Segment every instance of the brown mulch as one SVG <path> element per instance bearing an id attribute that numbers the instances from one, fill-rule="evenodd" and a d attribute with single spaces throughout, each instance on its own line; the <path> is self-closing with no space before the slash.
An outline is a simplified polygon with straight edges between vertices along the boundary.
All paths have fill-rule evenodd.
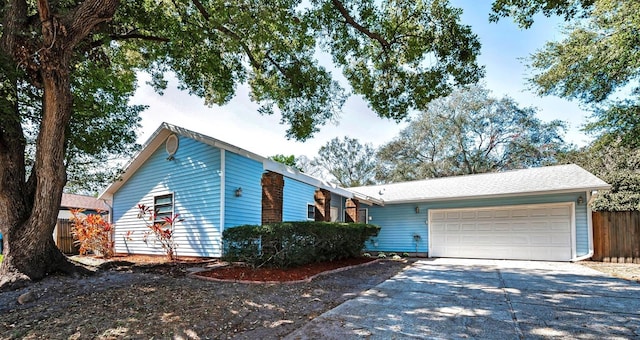
<path id="1" fill-rule="evenodd" d="M 226 266 L 196 273 L 194 275 L 221 280 L 226 280 L 262 282 L 294 282 L 311 279 L 322 273 L 329 273 L 339 269 L 370 263 L 377 260 L 372 258 L 350 258 L 326 262 L 320 262 L 298 267 L 281 269 L 282 268 L 253 268 L 241 265 Z"/>
<path id="2" fill-rule="evenodd" d="M 396 274 L 415 260 L 413 258 L 403 262 L 385 260 L 319 276 L 308 282 L 289 284 L 272 283 L 250 284 L 235 282 L 220 282 L 198 279 L 189 274 L 194 269 L 215 271 L 216 261 L 190 261 L 183 259 L 177 263 L 168 263 L 157 257 L 137 258 L 128 257 L 111 260 L 92 276 L 76 278 L 56 275 L 48 277 L 24 289 L 0 293 L 0 339 L 145 339 L 149 338 L 206 339 L 276 339 L 284 337 L 310 320 Z M 18 297 L 26 293 L 32 295 L 35 300 L 22 305 L 17 302 Z"/>

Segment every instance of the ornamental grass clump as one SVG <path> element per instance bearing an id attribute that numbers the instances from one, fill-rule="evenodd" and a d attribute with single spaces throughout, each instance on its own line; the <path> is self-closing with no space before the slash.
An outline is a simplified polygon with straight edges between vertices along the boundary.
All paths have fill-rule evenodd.
<path id="1" fill-rule="evenodd" d="M 114 255 L 113 229 L 113 225 L 106 221 L 101 214 L 83 214 L 81 209 L 72 209 L 71 211 L 73 224 L 71 228 L 71 233 L 75 239 L 74 243 L 78 245 L 80 254 L 85 255 L 90 252 L 108 259 Z"/>

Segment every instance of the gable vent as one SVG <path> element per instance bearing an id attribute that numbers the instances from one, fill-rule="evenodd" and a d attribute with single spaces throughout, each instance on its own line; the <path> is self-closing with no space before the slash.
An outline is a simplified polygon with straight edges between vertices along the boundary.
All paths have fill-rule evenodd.
<path id="1" fill-rule="evenodd" d="M 165 145 L 166 151 L 169 157 L 166 159 L 171 160 L 172 160 L 174 155 L 178 149 L 179 143 L 177 136 L 174 133 L 167 138 Z"/>

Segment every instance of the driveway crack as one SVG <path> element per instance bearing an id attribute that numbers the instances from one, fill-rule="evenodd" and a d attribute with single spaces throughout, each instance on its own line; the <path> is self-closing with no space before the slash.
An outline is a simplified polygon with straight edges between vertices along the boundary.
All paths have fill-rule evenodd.
<path id="1" fill-rule="evenodd" d="M 520 328 L 518 320 L 510 298 L 508 291 L 507 291 L 505 282 L 500 270 L 496 269 L 498 275 L 499 281 L 499 287 L 503 292 L 507 305 L 513 321 L 515 330 L 517 335 L 518 335 L 519 339 L 524 339 L 524 334 L 521 328 Z"/>

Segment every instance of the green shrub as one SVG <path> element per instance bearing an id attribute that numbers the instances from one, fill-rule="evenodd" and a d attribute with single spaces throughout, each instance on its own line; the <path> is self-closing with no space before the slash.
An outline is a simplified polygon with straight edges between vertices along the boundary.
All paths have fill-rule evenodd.
<path id="1" fill-rule="evenodd" d="M 245 262 L 256 267 L 264 266 L 285 268 L 298 266 L 310 263 L 335 260 L 359 256 L 366 242 L 369 238 L 378 234 L 380 227 L 368 224 L 303 221 L 301 222 L 286 222 L 270 224 L 261 226 L 247 225 L 226 229 L 223 233 L 224 254 L 223 259 L 234 262 L 238 261 Z"/>

